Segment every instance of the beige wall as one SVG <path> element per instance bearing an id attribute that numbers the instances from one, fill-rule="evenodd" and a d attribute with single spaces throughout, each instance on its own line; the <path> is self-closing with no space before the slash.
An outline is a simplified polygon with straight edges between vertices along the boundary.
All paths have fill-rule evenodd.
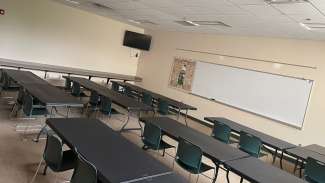
<path id="1" fill-rule="evenodd" d="M 131 49 L 126 47 L 122 46 L 122 42 L 125 30 L 130 30 L 143 33 L 143 29 L 125 24 L 80 10 L 73 8 L 48 0 L 0 0 L 0 7 L 6 10 L 6 16 L 0 16 L 0 58 L 4 58 L 17 60 L 38 62 L 42 63 L 73 67 L 126 74 L 135 74 L 137 69 L 138 59 L 130 56 Z"/>
<path id="2" fill-rule="evenodd" d="M 189 114 L 202 120 L 206 116 L 222 116 L 236 121 L 240 121 L 243 124 L 272 135 L 296 144 L 302 144 L 317 143 L 325 146 L 325 109 L 324 105 L 325 99 L 325 72 L 324 68 L 325 50 L 325 42 L 321 42 L 296 40 L 249 37 L 219 36 L 165 32 L 148 31 L 153 37 L 152 51 L 142 54 L 138 68 L 138 76 L 143 77 L 143 85 L 147 88 L 161 93 L 181 101 L 185 101 L 190 104 L 195 106 L 199 109 Z M 168 82 L 174 56 L 177 56 L 197 60 L 206 61 L 269 72 L 311 79 L 315 80 L 312 96 L 303 129 L 299 130 L 262 117 L 245 112 L 181 92 L 168 87 Z M 272 64 L 246 60 L 234 59 L 212 55 L 179 51 L 175 48 L 179 48 L 204 51 L 260 59 L 273 60 L 293 64 L 298 64 L 312 66 L 316 66 L 317 70 L 284 65 L 279 68 Z"/>

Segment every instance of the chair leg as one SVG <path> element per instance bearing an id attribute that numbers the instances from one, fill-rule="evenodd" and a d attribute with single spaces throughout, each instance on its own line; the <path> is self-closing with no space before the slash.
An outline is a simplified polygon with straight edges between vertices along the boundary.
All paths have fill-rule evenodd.
<path id="1" fill-rule="evenodd" d="M 227 182 L 228 183 L 230 183 L 229 176 L 229 171 L 228 169 L 226 174 Z"/>
<path id="2" fill-rule="evenodd" d="M 199 173 L 197 176 L 196 183 L 198 183 L 199 177 Z"/>
<path id="3" fill-rule="evenodd" d="M 43 162 L 43 156 L 42 156 L 37 168 L 37 169 L 30 182 L 28 183 L 34 183 L 38 173 L 40 169 L 41 165 Z"/>
<path id="4" fill-rule="evenodd" d="M 163 156 L 164 158 L 165 154 L 166 149 L 164 147 L 162 156 Z"/>
<path id="5" fill-rule="evenodd" d="M 43 171 L 43 175 L 46 175 L 48 166 L 46 165 L 48 164 L 46 164 Z"/>

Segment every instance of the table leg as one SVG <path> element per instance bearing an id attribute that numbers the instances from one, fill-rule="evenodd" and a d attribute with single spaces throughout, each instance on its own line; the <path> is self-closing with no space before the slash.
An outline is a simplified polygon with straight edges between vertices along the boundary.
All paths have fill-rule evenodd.
<path id="1" fill-rule="evenodd" d="M 293 174 L 295 174 L 299 163 L 299 158 L 297 158 L 295 164 L 293 172 Z"/>
<path id="2" fill-rule="evenodd" d="M 278 149 L 275 149 L 275 152 L 273 156 L 273 165 L 275 163 L 278 152 Z"/>
<path id="3" fill-rule="evenodd" d="M 70 108 L 71 107 L 67 106 L 67 111 L 66 118 L 69 118 Z"/>
<path id="4" fill-rule="evenodd" d="M 180 115 L 181 113 L 181 109 L 179 107 L 178 110 L 177 120 L 179 120 Z"/>
<path id="5" fill-rule="evenodd" d="M 282 150 L 280 161 L 280 168 L 283 169 L 283 160 L 284 154 L 284 150 Z"/>
<path id="6" fill-rule="evenodd" d="M 219 163 L 215 163 L 216 166 L 214 180 L 213 178 L 213 183 L 215 183 L 217 179 L 219 170 L 220 166 L 219 168 L 220 164 Z"/>
<path id="7" fill-rule="evenodd" d="M 229 171 L 228 169 L 226 175 L 227 183 L 230 183 L 229 175 Z"/>
<path id="8" fill-rule="evenodd" d="M 186 109 L 185 119 L 185 123 L 187 127 L 188 125 L 187 121 L 188 113 L 188 109 Z"/>

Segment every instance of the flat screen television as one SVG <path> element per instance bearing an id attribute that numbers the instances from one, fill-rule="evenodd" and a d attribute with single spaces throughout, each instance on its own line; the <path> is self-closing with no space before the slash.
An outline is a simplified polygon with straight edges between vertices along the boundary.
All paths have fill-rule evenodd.
<path id="1" fill-rule="evenodd" d="M 142 34 L 134 32 L 128 31 L 126 31 L 125 34 L 123 44 L 125 46 L 138 49 L 143 50 L 149 51 L 150 49 L 151 41 L 152 37 L 149 35 Z"/>

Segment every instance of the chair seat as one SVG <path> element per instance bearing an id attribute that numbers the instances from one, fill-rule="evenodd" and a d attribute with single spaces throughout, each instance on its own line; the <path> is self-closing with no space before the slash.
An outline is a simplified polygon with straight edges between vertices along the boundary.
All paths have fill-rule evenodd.
<path id="1" fill-rule="evenodd" d="M 208 165 L 202 162 L 201 165 L 201 167 L 198 173 L 197 171 L 198 170 L 194 167 L 189 166 L 182 162 L 183 161 L 176 160 L 176 161 L 178 164 L 179 165 L 186 170 L 193 174 L 200 174 L 207 171 L 212 170 L 215 168 L 213 167 Z"/>
<path id="2" fill-rule="evenodd" d="M 159 150 L 173 148 L 175 148 L 175 146 L 169 144 L 163 140 L 161 140 L 161 142 L 159 146 Z"/>
<path id="3" fill-rule="evenodd" d="M 63 152 L 63 157 L 62 162 L 63 162 L 60 168 L 60 171 L 64 171 L 72 169 L 74 169 L 76 164 L 77 157 L 75 153 L 71 150 L 68 150 Z"/>
<path id="4" fill-rule="evenodd" d="M 305 177 L 305 180 L 310 183 L 320 183 L 316 181 L 315 181 L 308 177 Z"/>
<path id="5" fill-rule="evenodd" d="M 33 108 L 31 116 L 32 115 L 36 116 L 41 115 L 46 115 L 50 113 L 48 111 L 47 108 Z"/>

